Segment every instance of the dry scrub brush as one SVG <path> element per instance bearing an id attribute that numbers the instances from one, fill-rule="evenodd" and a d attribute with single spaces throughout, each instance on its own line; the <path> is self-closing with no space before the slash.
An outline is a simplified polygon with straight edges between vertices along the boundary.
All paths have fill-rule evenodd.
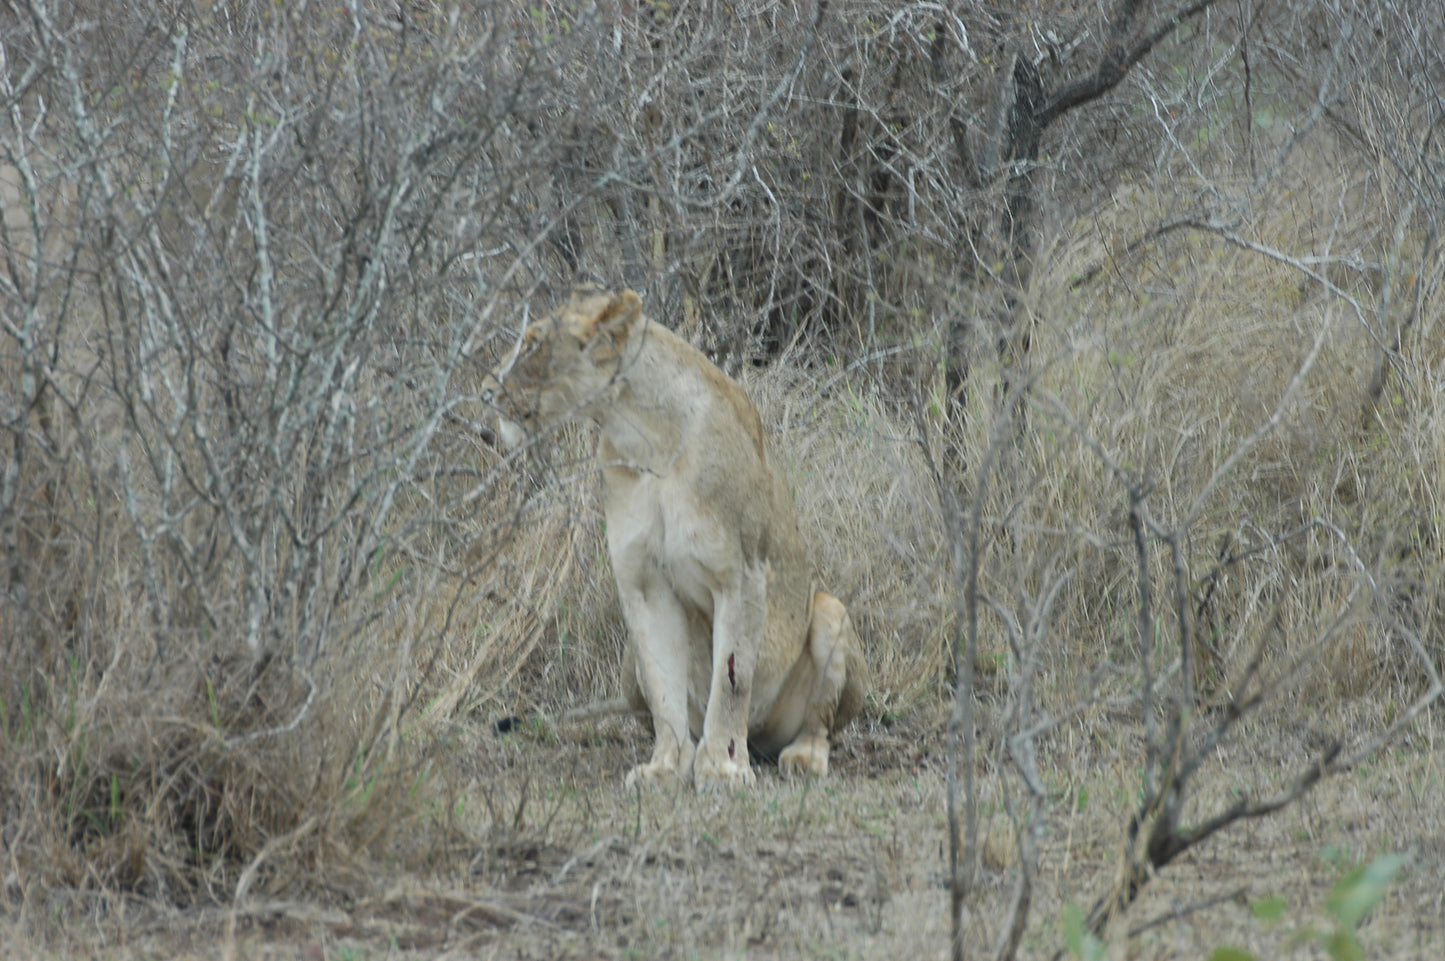
<path id="1" fill-rule="evenodd" d="M 567 116 L 589 105 L 554 98 L 560 40 L 546 46 L 519 12 L 496 6 L 472 13 L 262 6 L 59 5 L 38 0 L 5 4 L 0 126 L 3 459 L 0 730 L 6 762 L 0 790 L 7 867 L 21 882 L 5 894 L 32 906 L 52 884 L 137 890 L 177 901 L 218 900 L 315 881 L 350 886 L 349 857 L 402 829 L 401 807 L 432 769 L 401 733 L 439 731 L 458 708 L 492 696 L 551 627 L 553 604 L 579 553 L 570 524 L 532 527 L 530 563 L 499 566 L 498 551 L 529 511 L 468 416 L 475 355 L 491 354 L 498 312 L 509 313 L 541 280 L 535 191 L 545 190 Z"/>
<path id="2" fill-rule="evenodd" d="M 1127 751 L 1141 770 L 1140 802 L 1129 811 L 1116 884 L 1095 898 L 1089 922 L 1097 932 L 1132 904 L 1142 886 L 1179 853 L 1242 818 L 1261 817 L 1292 803 L 1324 778 L 1344 774 L 1416 722 L 1440 697 L 1442 548 L 1438 419 L 1442 348 L 1438 228 L 1438 148 L 1400 155 L 1409 126 L 1375 127 L 1377 99 L 1400 96 L 1404 78 L 1370 72 L 1382 61 L 1367 60 L 1321 86 L 1296 123 L 1250 134 L 1261 164 L 1220 149 L 1213 136 L 1180 138 L 1172 111 L 1157 112 L 1177 152 L 1145 189 L 1127 183 L 1087 221 L 1064 224 L 1021 295 L 1014 322 L 1028 331 L 1029 351 L 984 361 L 960 429 L 925 432 L 951 527 L 960 610 L 960 677 L 991 649 L 1003 651 L 1007 679 L 997 728 L 988 734 L 1019 831 L 1013 914 L 997 929 L 970 910 L 977 863 L 970 700 L 960 696 L 954 722 L 966 799 L 954 888 L 960 933 L 986 937 L 998 956 L 1012 956 L 1026 924 L 1042 829 L 1056 798 L 1039 769 L 1059 726 L 1127 716 Z M 1199 800 L 1222 771 L 1210 755 L 1216 745 L 1243 736 L 1289 746 L 1284 786 L 1262 775 L 1229 802 Z M 1272 110 L 1297 95 L 1274 92 Z"/>
<path id="3" fill-rule="evenodd" d="M 1005 955 L 1015 950 L 1028 916 L 1030 885 L 1058 789 L 1045 774 L 1062 726 L 1080 727 L 1130 757 L 1143 777 L 1140 806 L 1119 812 L 1129 826 L 1116 888 L 1073 895 L 1097 901 L 1089 922 L 1099 930 L 1133 901 L 1142 886 L 1181 851 L 1241 817 L 1261 816 L 1292 802 L 1321 778 L 1344 773 L 1416 722 L 1440 696 L 1441 558 L 1437 402 L 1422 395 L 1411 412 L 1398 409 L 1387 432 L 1357 419 L 1368 381 L 1371 338 L 1340 328 L 1340 310 L 1316 296 L 1261 323 L 1261 303 L 1240 311 L 1227 301 L 1277 287 L 1287 278 L 1249 254 L 1226 254 L 1190 277 L 1195 306 L 1162 314 L 1150 303 L 1117 311 L 1107 322 L 1069 316 L 1070 307 L 1036 283 L 1035 373 L 978 416 L 951 460 L 969 465 L 974 481 L 944 505 L 958 516 L 950 534 L 964 544 L 958 574 L 961 698 L 954 728 L 961 740 L 976 727 L 969 710 L 978 695 L 994 702 L 980 748 L 994 760 L 992 797 L 1004 796 L 1017 830 L 1018 927 L 991 925 L 960 895 L 961 928 Z M 1282 787 L 1263 771 L 1255 779 L 1228 773 L 1240 792 L 1233 801 L 1218 801 L 1213 747 L 1237 738 L 1273 744 L 1289 772 Z M 961 823 L 961 878 L 979 870 L 972 817 Z M 973 800 L 974 757 L 965 750 L 957 775 Z M 1072 271 L 1051 274 L 1063 292 Z"/>

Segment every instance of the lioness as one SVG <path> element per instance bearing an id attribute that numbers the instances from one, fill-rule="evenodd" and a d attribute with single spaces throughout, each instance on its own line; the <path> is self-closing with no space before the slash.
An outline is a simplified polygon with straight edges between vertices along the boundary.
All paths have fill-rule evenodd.
<path id="1" fill-rule="evenodd" d="M 837 598 L 812 588 L 812 569 L 803 551 L 790 490 L 781 474 L 774 471 L 758 412 L 742 389 L 688 343 L 645 316 L 637 293 L 583 288 L 552 314 L 526 329 L 514 358 L 489 377 L 482 394 L 498 414 L 498 436 L 514 447 L 538 427 L 576 416 L 588 416 L 602 427 L 599 449 L 609 550 L 631 643 L 625 680 L 631 702 L 650 713 L 655 739 L 651 760 L 628 773 L 625 784 L 691 775 L 700 790 L 753 784 L 748 745 L 777 759 L 783 771 L 826 775 L 829 737 L 852 720 L 864 701 L 866 664 L 845 607 Z"/>

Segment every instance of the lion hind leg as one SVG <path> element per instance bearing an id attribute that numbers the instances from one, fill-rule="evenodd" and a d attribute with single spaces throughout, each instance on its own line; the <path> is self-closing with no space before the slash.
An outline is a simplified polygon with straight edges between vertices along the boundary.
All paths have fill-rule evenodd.
<path id="1" fill-rule="evenodd" d="M 858 639 L 842 601 L 820 590 L 815 595 L 807 649 L 803 655 L 808 661 L 803 672 L 807 679 L 799 692 L 806 700 L 800 729 L 795 739 L 778 754 L 779 769 L 785 773 L 825 777 L 828 769 L 829 734 L 838 732 L 855 716 L 862 705 L 866 684 L 866 666 Z"/>

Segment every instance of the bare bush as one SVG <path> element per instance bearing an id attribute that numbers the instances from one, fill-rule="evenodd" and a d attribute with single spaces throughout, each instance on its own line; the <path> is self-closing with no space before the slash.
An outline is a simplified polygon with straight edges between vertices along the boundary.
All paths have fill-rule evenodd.
<path id="1" fill-rule="evenodd" d="M 548 232 L 527 200 L 564 144 L 547 131 L 587 104 L 557 101 L 552 84 L 565 48 L 491 8 L 463 17 L 429 9 L 333 11 L 218 5 L 212 9 L 66 6 L 10 4 L 3 49 L 4 333 L 6 469 L 0 499 L 6 577 L 3 706 L 8 741 L 41 766 L 11 765 L 10 803 L 51 809 L 56 823 L 35 830 L 101 852 L 69 878 L 117 881 L 185 897 L 218 881 L 204 864 L 245 864 L 269 838 L 307 825 L 346 827 L 345 798 L 369 795 L 380 770 L 395 770 L 397 725 L 441 666 L 474 679 L 499 654 L 481 621 L 507 617 L 517 601 L 491 565 L 514 511 L 493 482 L 467 414 L 468 354 L 487 348 L 493 313 L 538 283 L 539 247 Z"/>
<path id="2" fill-rule="evenodd" d="M 981 932 L 997 957 L 1013 957 L 1026 923 L 1051 796 L 1038 770 L 1038 747 L 1060 726 L 1104 706 L 1134 717 L 1142 785 L 1128 820 L 1114 884 L 1095 899 L 1086 923 L 1099 936 L 1177 856 L 1227 827 L 1284 809 L 1326 779 L 1346 773 L 1412 727 L 1441 696 L 1438 611 L 1417 590 L 1440 576 L 1439 531 L 1419 523 L 1436 496 L 1392 456 L 1367 464 L 1350 451 L 1362 438 L 1431 464 L 1438 336 L 1412 334 L 1423 305 L 1437 300 L 1440 278 L 1432 169 L 1435 96 L 1398 70 L 1431 78 L 1439 60 L 1421 55 L 1433 26 L 1395 8 L 1313 7 L 1260 12 L 1234 42 L 1242 73 L 1220 86 L 1217 62 L 1197 80 L 1176 60 L 1171 82 L 1144 72 L 1133 81 L 1160 124 L 1162 177 L 1178 205 L 1114 251 L 1186 271 L 1186 278 L 1118 292 L 1118 316 L 1065 328 L 1048 282 L 1035 282 L 1025 303 L 1035 351 L 1027 372 L 997 370 L 1001 390 L 972 410 L 984 423 L 951 440 L 920 417 L 920 436 L 934 463 L 955 554 L 960 689 L 953 721 L 962 791 L 953 814 L 955 957 Z M 1003 925 L 989 930 L 970 909 L 978 864 L 977 787 L 972 777 L 972 672 L 990 635 L 1003 633 L 1009 689 L 991 737 L 1017 839 L 1012 906 Z M 1365 724 L 1333 719 L 1313 722 L 1285 783 L 1239 788 L 1225 801 L 1209 782 L 1224 771 L 1214 754 L 1262 724 L 1281 743 L 1297 738 L 1307 704 L 1384 688 L 1395 708 Z M 1109 640 L 1080 659 L 1091 666 L 1075 701 L 1039 702 L 1036 684 L 1062 640 L 1082 635 Z M 1274 202 L 1307 186 L 1326 157 L 1349 172 L 1338 194 L 1317 200 L 1284 232 L 1272 218 Z M 1246 149 L 1228 148 L 1222 112 L 1242 88 L 1245 107 L 1236 130 Z M 1230 355 L 1247 364 L 1226 381 L 1192 383 L 1195 350 L 1205 379 Z M 1283 283 L 1292 283 L 1287 327 L 1266 319 Z M 949 463 L 974 464 L 973 491 L 952 489 Z M 1297 110 L 1291 123 L 1259 123 L 1260 92 L 1272 108 Z M 1199 255 L 1215 243 L 1242 252 L 1220 264 Z M 1093 269 L 1080 272 L 1068 289 L 1109 282 Z M 1233 296 L 1198 299 L 1212 284 L 1229 286 Z M 1388 406 L 1380 394 L 1395 375 L 1402 385 Z M 1191 291 L 1194 301 L 1169 302 L 1170 290 Z M 1287 249 L 1269 239 L 1284 233 L 1297 245 Z M 1262 319 L 1240 327 L 1236 309 Z M 1317 72 L 1300 85 L 1302 62 Z"/>

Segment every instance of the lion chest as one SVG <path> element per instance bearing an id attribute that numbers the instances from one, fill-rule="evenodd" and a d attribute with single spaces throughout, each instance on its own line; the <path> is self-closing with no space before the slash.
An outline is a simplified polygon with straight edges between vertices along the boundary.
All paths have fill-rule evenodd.
<path id="1" fill-rule="evenodd" d="M 626 484 L 609 483 L 606 510 L 609 546 L 616 566 L 647 572 L 663 581 L 680 600 L 707 616 L 712 616 L 715 595 L 729 588 L 741 561 L 724 528 L 690 492 L 664 478 L 634 475 Z"/>

